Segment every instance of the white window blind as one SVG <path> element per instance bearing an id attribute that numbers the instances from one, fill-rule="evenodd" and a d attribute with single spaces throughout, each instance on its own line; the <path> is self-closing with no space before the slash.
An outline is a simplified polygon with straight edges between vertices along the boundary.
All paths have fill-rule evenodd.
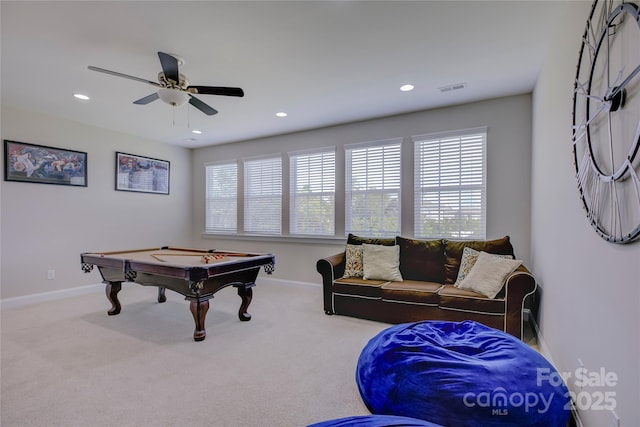
<path id="1" fill-rule="evenodd" d="M 335 232 L 335 148 L 333 150 L 311 153 L 290 154 L 290 235 L 312 235 L 333 236 Z"/>
<path id="2" fill-rule="evenodd" d="M 401 180 L 401 140 L 397 139 L 358 146 L 347 146 L 345 152 L 346 159 L 345 180 L 345 232 L 368 236 L 392 237 L 400 234 L 401 215 L 401 202 L 400 198 Z"/>
<path id="3" fill-rule="evenodd" d="M 216 164 L 206 166 L 206 209 L 205 232 L 237 232 L 237 162 L 232 163 Z"/>
<path id="4" fill-rule="evenodd" d="M 485 239 L 486 230 L 486 129 L 436 135 L 413 136 L 415 153 L 414 181 L 415 185 L 414 195 L 415 199 L 414 236 L 421 238 Z"/>
<path id="5" fill-rule="evenodd" d="M 245 233 L 272 235 L 280 235 L 282 227 L 281 221 L 282 193 L 282 165 L 281 156 L 244 161 L 244 229 Z"/>

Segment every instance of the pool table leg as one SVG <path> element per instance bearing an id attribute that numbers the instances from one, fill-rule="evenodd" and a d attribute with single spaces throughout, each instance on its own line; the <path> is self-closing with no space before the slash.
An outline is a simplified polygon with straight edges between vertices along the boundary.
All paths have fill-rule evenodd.
<path id="1" fill-rule="evenodd" d="M 206 338 L 205 321 L 206 315 L 209 308 L 209 300 L 194 299 L 190 301 L 190 310 L 193 316 L 195 322 L 194 341 L 202 341 Z"/>
<path id="2" fill-rule="evenodd" d="M 121 286 L 122 282 L 107 282 L 106 289 L 105 288 L 106 295 L 108 299 L 112 304 L 112 308 L 108 311 L 108 315 L 116 315 L 120 313 L 121 309 L 121 305 L 118 299 L 117 294 L 121 290 Z"/>
<path id="3" fill-rule="evenodd" d="M 242 301 L 238 314 L 240 321 L 247 321 L 251 320 L 251 314 L 248 313 L 247 310 L 252 300 L 252 288 L 255 284 L 247 284 L 249 285 L 237 286 L 238 291 L 238 295 L 241 297 Z"/>

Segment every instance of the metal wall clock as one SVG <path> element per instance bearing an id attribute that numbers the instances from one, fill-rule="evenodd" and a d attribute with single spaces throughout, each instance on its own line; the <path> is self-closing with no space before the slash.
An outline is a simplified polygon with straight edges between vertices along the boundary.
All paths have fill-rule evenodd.
<path id="1" fill-rule="evenodd" d="M 573 150 L 578 188 L 591 225 L 602 238 L 613 243 L 628 243 L 640 238 L 640 7 L 634 3 L 595 0 L 585 27 L 577 67 L 573 98 Z"/>

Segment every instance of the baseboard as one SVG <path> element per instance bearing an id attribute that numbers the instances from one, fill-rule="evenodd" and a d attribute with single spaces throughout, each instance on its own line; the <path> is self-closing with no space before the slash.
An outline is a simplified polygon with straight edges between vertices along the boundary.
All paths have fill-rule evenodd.
<path id="1" fill-rule="evenodd" d="M 87 285 L 83 286 L 59 290 L 40 293 L 11 298 L 7 298 L 0 300 L 0 310 L 13 309 L 44 302 L 59 300 L 91 293 L 104 292 L 104 284 L 99 283 L 97 284 Z"/>
<path id="2" fill-rule="evenodd" d="M 536 338 L 541 354 L 557 369 L 555 362 L 554 362 L 548 347 L 543 337 L 535 319 L 530 313 L 525 313 L 530 323 L 533 327 Z M 583 425 L 573 401 L 572 400 L 571 418 L 569 422 L 567 427 L 583 427 Z"/>
<path id="3" fill-rule="evenodd" d="M 321 284 L 309 282 L 289 280 L 277 278 L 275 278 L 268 276 L 260 275 L 257 279 L 257 285 L 273 283 L 296 286 L 302 286 L 321 287 Z"/>
<path id="4" fill-rule="evenodd" d="M 545 341 L 534 317 L 534 316 L 529 315 L 528 320 L 533 327 L 536 338 L 541 354 L 554 366 L 556 366 L 555 362 L 554 362 L 548 347 Z"/>
<path id="5" fill-rule="evenodd" d="M 87 294 L 91 293 L 104 292 L 104 285 L 103 283 L 89 285 L 28 295 L 17 297 L 0 299 L 0 310 L 20 308 L 26 306 L 39 303 L 59 300 Z M 260 276 L 257 283 L 267 285 L 270 283 L 275 283 L 283 285 L 298 286 L 304 286 L 321 287 L 315 283 L 287 280 Z M 134 284 L 124 282 L 123 285 L 132 285 Z"/>

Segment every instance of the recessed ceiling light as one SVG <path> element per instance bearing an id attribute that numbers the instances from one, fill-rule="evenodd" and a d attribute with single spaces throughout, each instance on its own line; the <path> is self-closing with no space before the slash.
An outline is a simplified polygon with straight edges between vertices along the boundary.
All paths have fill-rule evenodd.
<path id="1" fill-rule="evenodd" d="M 287 113 L 285 112 L 280 112 L 276 113 L 276 116 L 279 117 L 286 117 L 287 115 Z"/>
<path id="2" fill-rule="evenodd" d="M 202 134 L 202 131 L 198 130 L 194 130 L 196 129 L 192 130 L 192 133 L 197 134 Z"/>
<path id="3" fill-rule="evenodd" d="M 91 98 L 88 96 L 83 94 L 77 93 L 73 95 L 76 98 L 82 100 L 88 100 Z"/>
<path id="4" fill-rule="evenodd" d="M 406 84 L 402 86 L 401 85 L 400 90 L 405 92 L 410 91 L 414 89 L 414 86 L 410 84 Z"/>

